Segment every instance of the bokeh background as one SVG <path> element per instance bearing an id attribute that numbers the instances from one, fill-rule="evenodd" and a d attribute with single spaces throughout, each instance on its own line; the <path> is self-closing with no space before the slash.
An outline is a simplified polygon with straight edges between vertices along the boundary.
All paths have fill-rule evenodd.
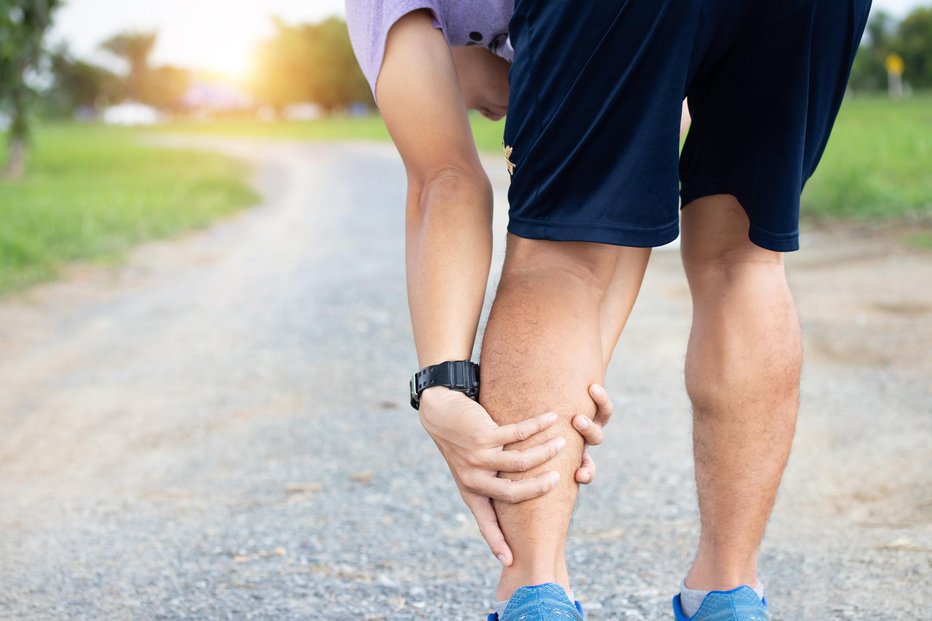
<path id="1" fill-rule="evenodd" d="M 349 139 L 388 140 L 364 80 L 355 63 L 338 0 L 211 3 L 207 1 L 122 2 L 118 0 L 3 0 L 0 12 L 0 128 L 5 134 L 4 178 L 0 183 L 3 226 L 0 235 L 0 291 L 14 290 L 53 276 L 62 261 L 118 254 L 139 240 L 198 225 L 253 202 L 237 164 L 211 156 L 177 155 L 140 147 L 139 136 L 159 132 L 190 132 L 316 140 Z M 868 31 L 853 71 L 849 95 L 820 170 L 805 191 L 803 212 L 808 220 L 836 218 L 861 221 L 927 222 L 932 200 L 932 8 L 912 0 L 880 0 L 875 3 Z M 480 149 L 497 152 L 503 125 L 476 117 L 473 124 Z M 143 190 L 163 185 L 169 176 L 177 190 L 172 198 Z M 932 239 L 917 229 L 910 242 L 930 247 Z"/>

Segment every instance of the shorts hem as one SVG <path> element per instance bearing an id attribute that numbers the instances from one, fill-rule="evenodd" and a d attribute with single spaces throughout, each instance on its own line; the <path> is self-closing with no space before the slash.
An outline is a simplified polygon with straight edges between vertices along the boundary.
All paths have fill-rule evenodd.
<path id="1" fill-rule="evenodd" d="M 775 233 L 756 226 L 751 222 L 749 227 L 748 236 L 749 240 L 756 245 L 770 251 L 779 252 L 790 252 L 799 250 L 799 234 L 798 229 L 791 233 Z M 727 184 L 709 183 L 702 184 L 696 183 L 681 192 L 681 206 L 685 207 L 692 202 L 700 198 L 717 195 L 730 195 L 736 198 L 751 221 L 751 214 L 748 208 L 748 202 L 743 193 Z"/>
<path id="2" fill-rule="evenodd" d="M 776 234 L 765 231 L 751 225 L 748 234 L 750 241 L 765 249 L 777 252 L 790 252 L 799 250 L 799 237 L 798 232 L 790 234 Z"/>
<path id="3" fill-rule="evenodd" d="M 676 239 L 680 233 L 678 220 L 657 229 L 631 229 L 608 224 L 569 222 L 547 222 L 534 220 L 510 218 L 507 231 L 522 238 L 555 241 L 567 241 L 600 243 L 632 247 L 654 247 L 666 245 Z"/>

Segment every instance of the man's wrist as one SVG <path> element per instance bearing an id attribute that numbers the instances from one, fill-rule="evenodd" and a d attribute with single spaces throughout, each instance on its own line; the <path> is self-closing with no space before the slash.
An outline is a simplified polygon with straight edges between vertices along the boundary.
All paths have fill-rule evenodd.
<path id="1" fill-rule="evenodd" d="M 420 402 L 422 407 L 426 405 L 430 407 L 450 399 L 470 399 L 467 395 L 461 391 L 455 390 L 445 386 L 434 386 L 424 390 L 421 395 Z"/>

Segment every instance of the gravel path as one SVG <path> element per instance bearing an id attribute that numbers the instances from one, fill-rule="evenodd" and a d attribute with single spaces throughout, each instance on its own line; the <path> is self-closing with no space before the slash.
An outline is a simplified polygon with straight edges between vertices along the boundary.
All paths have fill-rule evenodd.
<path id="1" fill-rule="evenodd" d="M 462 504 L 442 460 L 406 403 L 407 378 L 414 366 L 403 279 L 403 171 L 391 146 L 200 141 L 255 162 L 265 204 L 198 233 L 144 246 L 121 268 L 75 266 L 63 281 L 37 288 L 0 305 L 0 619 L 174 619 L 479 620 L 493 591 L 497 567 Z M 807 354 L 801 419 L 795 449 L 763 552 L 763 577 L 777 621 L 848 619 L 930 619 L 932 543 L 932 262 L 929 255 L 900 249 L 878 235 L 810 233 L 789 265 L 804 320 Z M 644 288 L 607 380 L 619 410 L 604 446 L 596 450 L 600 478 L 583 492 L 573 520 L 570 558 L 576 591 L 591 619 L 670 620 L 669 601 L 688 562 L 697 526 L 682 366 L 690 304 L 676 251 L 656 251 Z M 507 183 L 498 161 L 491 162 L 499 200 Z M 505 210 L 500 199 L 496 225 L 501 229 Z"/>

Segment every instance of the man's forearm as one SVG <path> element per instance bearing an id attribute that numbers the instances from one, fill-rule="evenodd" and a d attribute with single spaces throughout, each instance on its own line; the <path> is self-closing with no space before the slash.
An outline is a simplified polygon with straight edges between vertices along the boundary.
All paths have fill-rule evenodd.
<path id="1" fill-rule="evenodd" d="M 491 260 L 492 238 L 491 232 L 492 198 L 491 185 L 482 170 L 448 169 L 437 173 L 422 183 L 412 183 L 409 192 L 406 227 L 407 283 L 413 331 L 420 367 L 449 360 L 467 359 L 471 356 L 485 295 Z"/>

